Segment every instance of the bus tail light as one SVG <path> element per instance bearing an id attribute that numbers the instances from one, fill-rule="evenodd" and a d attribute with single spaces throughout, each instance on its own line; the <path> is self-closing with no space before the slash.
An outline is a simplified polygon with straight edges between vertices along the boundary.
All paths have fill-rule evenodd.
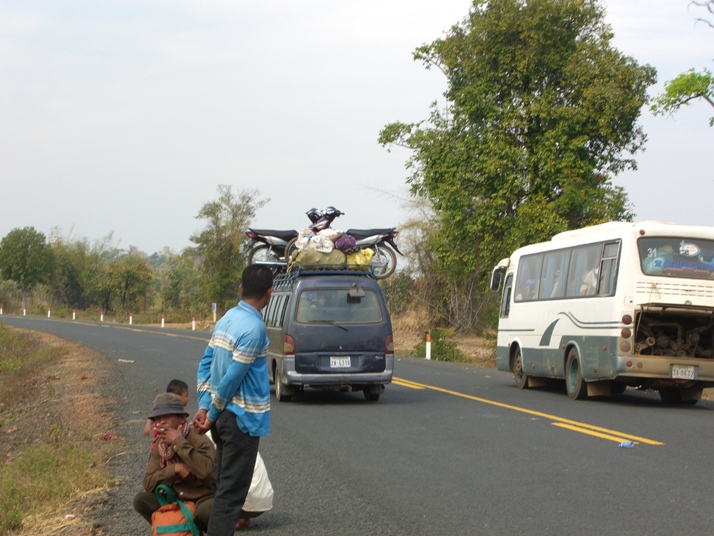
<path id="1" fill-rule="evenodd" d="M 623 324 L 627 326 L 631 324 L 632 324 L 632 318 L 629 314 L 625 314 L 622 318 L 621 320 Z"/>
<path id="2" fill-rule="evenodd" d="M 288 334 L 284 335 L 283 350 L 284 355 L 289 356 L 294 356 L 295 352 L 295 342 L 292 336 Z"/>

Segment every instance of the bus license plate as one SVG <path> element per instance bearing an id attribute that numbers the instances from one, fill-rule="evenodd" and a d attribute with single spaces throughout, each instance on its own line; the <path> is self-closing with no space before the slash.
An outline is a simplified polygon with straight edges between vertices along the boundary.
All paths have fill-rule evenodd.
<path id="1" fill-rule="evenodd" d="M 330 357 L 330 368 L 347 368 L 351 367 L 351 360 L 349 356 L 347 357 Z"/>
<path id="2" fill-rule="evenodd" d="M 692 380 L 695 379 L 695 366 L 672 365 L 671 376 L 674 379 L 688 379 Z"/>

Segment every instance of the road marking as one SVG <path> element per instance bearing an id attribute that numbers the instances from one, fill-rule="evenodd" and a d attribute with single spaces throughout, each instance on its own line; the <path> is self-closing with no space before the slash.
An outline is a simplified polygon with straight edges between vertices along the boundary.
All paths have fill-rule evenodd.
<path id="1" fill-rule="evenodd" d="M 392 383 L 398 385 L 418 390 L 423 390 L 426 388 L 425 387 L 410 381 L 398 378 L 393 378 Z"/>
<path id="2" fill-rule="evenodd" d="M 414 382 L 400 378 L 394 378 L 392 383 L 399 385 L 415 389 L 427 389 L 507 409 L 539 417 L 553 421 L 551 424 L 559 427 L 605 439 L 618 442 L 628 439 L 641 443 L 658 446 L 665 445 L 662 442 L 588 424 L 529 409 L 499 402 L 454 391 L 430 385 Z"/>

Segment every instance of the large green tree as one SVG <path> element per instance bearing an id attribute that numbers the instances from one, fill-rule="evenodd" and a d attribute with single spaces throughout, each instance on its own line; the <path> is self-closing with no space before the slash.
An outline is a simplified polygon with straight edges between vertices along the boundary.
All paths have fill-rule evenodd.
<path id="1" fill-rule="evenodd" d="M 46 241 L 45 235 L 31 227 L 12 229 L 0 242 L 0 274 L 2 278 L 16 283 L 22 292 L 22 306 L 25 310 L 27 306 L 27 292 L 37 285 L 51 281 L 54 269 L 53 254 Z"/>
<path id="2" fill-rule="evenodd" d="M 190 238 L 196 245 L 195 250 L 201 262 L 202 280 L 207 297 L 225 309 L 234 305 L 239 294 L 240 275 L 246 262 L 241 253 L 241 247 L 245 238 L 245 232 L 258 209 L 269 201 L 260 199 L 258 190 L 241 189 L 234 194 L 231 187 L 227 185 L 218 185 L 219 196 L 217 200 L 204 203 L 196 218 L 207 221 L 204 230 Z"/>
<path id="3" fill-rule="evenodd" d="M 443 271 L 451 278 L 467 278 L 475 272 L 486 275 L 495 261 L 522 244 L 547 239 L 559 231 L 615 219 L 632 218 L 625 192 L 612 184 L 612 176 L 637 164 L 632 157 L 643 146 L 646 137 L 637 123 L 648 87 L 655 82 L 656 70 L 620 53 L 610 44 L 613 34 L 604 21 L 604 8 L 594 0 L 475 0 L 466 20 L 452 27 L 444 38 L 418 48 L 413 58 L 442 71 L 448 82 L 445 108 L 433 103 L 429 119 L 418 123 L 392 123 L 380 132 L 380 144 L 404 146 L 414 151 L 407 163 L 412 193 L 429 198 L 434 208 L 439 228 L 430 240 Z"/>
<path id="4" fill-rule="evenodd" d="M 123 311 L 129 313 L 136 310 L 139 298 L 145 297 L 151 285 L 153 278 L 153 272 L 147 261 L 136 254 L 128 254 L 111 261 L 109 265 L 107 276 L 109 286 L 118 303 L 119 308 Z"/>

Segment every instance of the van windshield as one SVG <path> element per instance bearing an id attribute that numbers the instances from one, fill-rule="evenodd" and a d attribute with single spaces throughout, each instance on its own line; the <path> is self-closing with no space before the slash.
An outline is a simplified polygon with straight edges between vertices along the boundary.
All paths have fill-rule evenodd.
<path id="1" fill-rule="evenodd" d="M 297 308 L 296 321 L 306 323 L 333 323 L 337 324 L 360 323 L 373 323 L 382 321 L 382 312 L 379 300 L 375 292 L 364 288 L 364 296 L 350 296 L 348 288 L 342 289 L 311 289 L 303 291 L 300 295 Z"/>
<path id="2" fill-rule="evenodd" d="M 638 243 L 642 269 L 645 274 L 653 275 L 702 279 L 709 279 L 714 277 L 714 241 L 683 237 L 645 237 L 639 239 Z"/>

